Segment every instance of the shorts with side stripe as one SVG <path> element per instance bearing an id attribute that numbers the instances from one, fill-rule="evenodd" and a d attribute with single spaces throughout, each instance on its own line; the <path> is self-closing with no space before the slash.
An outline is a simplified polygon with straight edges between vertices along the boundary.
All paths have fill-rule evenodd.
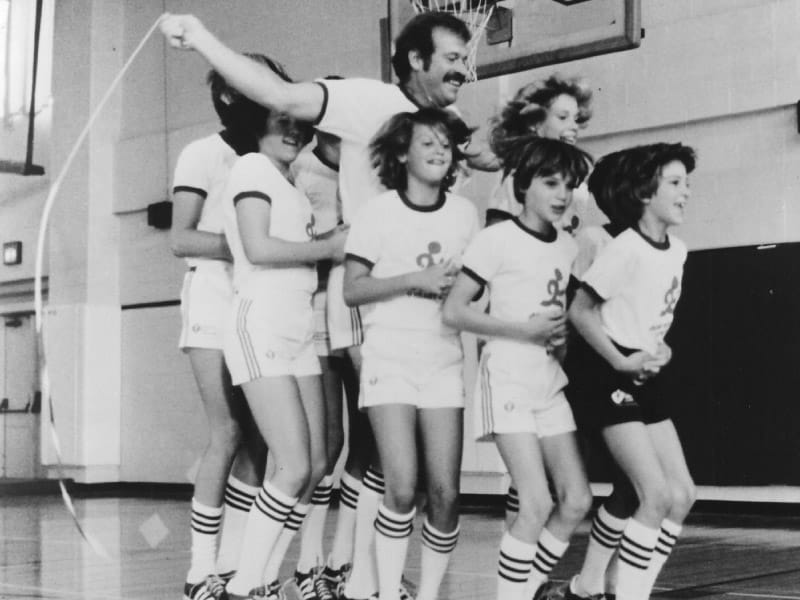
<path id="1" fill-rule="evenodd" d="M 361 345 L 364 339 L 360 309 L 355 307 L 349 307 L 344 303 L 343 291 L 344 265 L 335 265 L 330 271 L 327 291 L 327 317 L 330 346 L 331 350 L 343 349 Z"/>
<path id="2" fill-rule="evenodd" d="M 320 366 L 313 342 L 313 314 L 310 295 L 300 294 L 293 298 L 282 297 L 278 294 L 262 297 L 252 298 L 236 294 L 225 339 L 225 358 L 234 385 L 238 385 L 264 377 L 287 376 L 301 377 L 321 374 Z"/>
<path id="3" fill-rule="evenodd" d="M 326 357 L 332 354 L 327 319 L 327 290 L 323 289 L 315 291 L 312 299 L 314 318 L 314 344 L 317 355 L 321 357 Z"/>
<path id="4" fill-rule="evenodd" d="M 225 328 L 233 296 L 230 264 L 219 261 L 204 261 L 190 268 L 185 275 L 181 293 L 181 306 L 182 326 L 179 342 L 179 348 L 184 349 L 192 348 L 223 349 Z"/>
<path id="5" fill-rule="evenodd" d="M 474 397 L 475 405 L 474 417 L 475 435 L 478 441 L 491 440 L 495 434 L 530 433 L 540 438 L 568 433 L 577 430 L 570 406 L 562 390 L 567 378 L 552 369 L 535 369 L 530 363 L 504 352 L 493 352 L 490 343 L 484 350 L 481 356 Z"/>
<path id="6" fill-rule="evenodd" d="M 393 330 L 371 328 L 367 333 L 362 349 L 362 363 L 359 405 L 361 409 L 388 404 L 410 404 L 419 409 L 460 408 L 464 407 L 463 354 L 460 336 L 456 334 L 443 336 L 428 332 Z"/>

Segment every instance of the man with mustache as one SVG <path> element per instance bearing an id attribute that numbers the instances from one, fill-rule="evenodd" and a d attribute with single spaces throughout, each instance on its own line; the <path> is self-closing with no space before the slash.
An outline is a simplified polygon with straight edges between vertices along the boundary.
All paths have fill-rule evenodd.
<path id="1" fill-rule="evenodd" d="M 173 15 L 162 21 L 162 32 L 173 47 L 196 50 L 235 88 L 254 101 L 299 120 L 312 121 L 318 129 L 341 138 L 339 185 L 344 223 L 349 223 L 364 202 L 384 191 L 370 163 L 368 143 L 389 118 L 401 112 L 414 112 L 423 107 L 450 107 L 467 77 L 467 47 L 471 34 L 466 24 L 450 13 L 428 12 L 417 15 L 404 27 L 396 39 L 392 65 L 399 81 L 396 85 L 370 79 L 319 80 L 311 82 L 287 83 L 262 66 L 227 47 L 208 31 L 196 17 L 189 15 Z M 383 483 L 381 474 L 372 468 L 367 471 L 358 501 L 352 571 L 344 592 L 345 598 L 367 598 L 378 589 L 370 548 L 373 536 L 373 524 L 381 498 Z M 328 312 L 331 349 L 346 348 L 356 366 L 360 368 L 361 320 L 357 309 L 345 306 L 342 295 L 343 268 L 339 265 L 330 272 L 328 292 Z M 467 151 L 468 163 L 475 168 L 493 170 L 498 167 L 490 153 Z M 372 446 L 370 432 L 355 432 L 356 445 L 350 444 L 350 453 L 356 452 L 368 461 Z M 333 582 L 344 565 L 328 564 L 319 582 Z"/>

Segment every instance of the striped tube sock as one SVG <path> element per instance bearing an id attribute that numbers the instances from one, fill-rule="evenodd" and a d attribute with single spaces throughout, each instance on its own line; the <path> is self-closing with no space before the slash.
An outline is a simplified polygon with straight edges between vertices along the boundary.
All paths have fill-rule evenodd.
<path id="1" fill-rule="evenodd" d="M 515 516 L 519 509 L 519 496 L 518 491 L 512 484 L 508 489 L 507 494 L 505 498 L 505 510 L 508 517 L 508 513 L 514 513 Z"/>
<path id="2" fill-rule="evenodd" d="M 215 566 L 217 538 L 220 528 L 223 507 L 212 507 L 204 505 L 193 498 L 191 504 L 191 561 L 186 580 L 190 583 L 196 583 L 201 581 L 207 576 L 216 572 Z"/>
<path id="3" fill-rule="evenodd" d="M 353 543 L 356 519 L 356 508 L 361 488 L 361 481 L 355 478 L 345 471 L 340 478 L 339 503 L 336 528 L 331 551 L 327 565 L 337 570 L 346 564 L 351 563 L 353 556 Z"/>
<path id="4" fill-rule="evenodd" d="M 395 513 L 381 504 L 374 524 L 375 534 L 375 550 L 378 574 L 379 590 L 379 599 L 384 600 L 400 600 L 399 591 L 407 554 L 409 538 L 413 529 L 413 521 L 416 508 L 405 514 Z"/>
<path id="5" fill-rule="evenodd" d="M 682 530 L 682 526 L 666 518 L 662 523 L 657 542 L 649 565 L 648 566 L 644 584 L 644 589 L 645 597 L 649 597 L 659 574 L 669 557 Z"/>
<path id="6" fill-rule="evenodd" d="M 362 480 L 362 486 L 357 505 L 352 569 L 345 588 L 345 595 L 349 598 L 367 598 L 377 591 L 378 585 L 374 548 L 375 533 L 374 524 L 384 491 L 384 482 L 383 475 L 370 467 L 365 474 Z"/>
<path id="7" fill-rule="evenodd" d="M 498 577 L 497 598 L 501 600 L 527 600 L 525 595 L 527 582 L 536 552 L 536 545 L 521 541 L 513 537 L 510 533 L 506 532 L 501 540 L 498 565 Z"/>
<path id="8" fill-rule="evenodd" d="M 224 497 L 224 514 L 216 565 L 218 574 L 227 574 L 235 570 L 238 564 L 242 540 L 249 512 L 259 488 L 255 486 L 251 486 L 230 475 L 227 481 Z"/>
<path id="9" fill-rule="evenodd" d="M 422 531 L 423 546 L 422 544 L 420 581 L 417 591 L 416 600 L 437 600 L 440 586 L 446 572 L 452 553 L 456 546 L 460 530 L 458 526 L 451 532 L 445 533 L 434 528 L 426 517 Z"/>
<path id="10" fill-rule="evenodd" d="M 581 571 L 575 583 L 579 593 L 586 596 L 599 594 L 604 592 L 605 575 L 611 559 L 618 547 L 625 527 L 628 522 L 628 518 L 617 518 L 607 511 L 605 506 L 601 506 L 597 512 L 592 525 L 589 541 Z"/>
<path id="11" fill-rule="evenodd" d="M 649 563 L 659 534 L 659 530 L 647 527 L 634 519 L 630 519 L 624 530 L 619 549 L 619 557 L 617 595 L 617 600 L 640 600 Z"/>
<path id="12" fill-rule="evenodd" d="M 261 585 L 262 577 L 266 564 L 290 514 L 298 499 L 282 492 L 269 482 L 265 482 L 256 498 L 250 511 L 244 534 L 239 564 L 235 575 L 225 587 L 228 592 L 244 596 L 252 589 Z"/>
<path id="13" fill-rule="evenodd" d="M 268 585 L 278 578 L 280 568 L 291 541 L 300 529 L 310 509 L 310 505 L 306 504 L 301 504 L 298 502 L 293 508 L 286 520 L 282 530 L 270 554 L 269 559 L 264 570 L 262 579 L 263 583 Z"/>
<path id="14" fill-rule="evenodd" d="M 320 482 L 314 490 L 311 500 L 311 508 L 302 528 L 300 552 L 296 569 L 302 573 L 308 572 L 313 568 L 324 564 L 324 556 L 322 547 L 324 528 L 332 493 L 332 476 L 327 475 Z"/>
<path id="15" fill-rule="evenodd" d="M 536 592 L 547 580 L 552 570 L 561 558 L 568 548 L 569 542 L 562 541 L 555 537 L 550 531 L 545 528 L 542 531 L 538 540 L 536 552 L 526 588 L 526 598 L 533 598 Z"/>

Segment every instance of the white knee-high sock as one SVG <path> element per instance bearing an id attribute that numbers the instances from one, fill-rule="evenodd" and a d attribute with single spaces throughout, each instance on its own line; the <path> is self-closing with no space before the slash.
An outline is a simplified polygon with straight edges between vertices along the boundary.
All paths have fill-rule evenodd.
<path id="1" fill-rule="evenodd" d="M 291 497 L 266 481 L 256 498 L 250 511 L 242 544 L 241 556 L 236 574 L 226 587 L 229 592 L 240 595 L 247 595 L 251 589 L 261 586 L 263 572 L 274 546 L 280 535 L 285 523 L 297 501 L 297 497 Z"/>
<path id="2" fill-rule="evenodd" d="M 381 504 L 374 526 L 375 530 L 375 545 L 379 587 L 379 599 L 384 600 L 399 600 L 399 591 L 407 554 L 409 540 L 413 527 L 413 520 L 417 509 L 412 509 L 408 514 L 395 513 Z"/>
<path id="3" fill-rule="evenodd" d="M 669 557 L 682 530 L 682 526 L 666 518 L 662 523 L 657 542 L 645 577 L 644 586 L 644 598 L 648 597 L 651 593 L 659 574 Z"/>
<path id="4" fill-rule="evenodd" d="M 450 533 L 442 532 L 433 527 L 426 517 L 422 531 L 423 546 L 422 544 L 420 581 L 417 591 L 416 600 L 436 600 L 440 587 L 448 566 L 452 553 L 456 546 L 460 530 L 458 526 Z"/>
<path id="5" fill-rule="evenodd" d="M 374 549 L 375 532 L 374 523 L 384 492 L 384 484 L 383 475 L 370 467 L 362 480 L 362 487 L 357 506 L 353 558 L 353 567 L 345 588 L 345 595 L 350 598 L 369 598 L 378 588 L 378 581 L 376 569 Z"/>
<path id="6" fill-rule="evenodd" d="M 532 598 L 541 585 L 546 582 L 552 570 L 566 551 L 570 542 L 560 540 L 553 535 L 550 531 L 545 528 L 541 533 L 537 543 L 536 552 L 526 587 L 526 598 Z"/>
<path id="7" fill-rule="evenodd" d="M 658 535 L 660 530 L 650 528 L 632 518 L 625 527 L 619 548 L 619 557 L 617 595 L 617 600 L 641 600 L 642 596 L 645 578 Z"/>
<path id="8" fill-rule="evenodd" d="M 286 553 L 292 540 L 300 529 L 309 511 L 310 506 L 307 504 L 301 504 L 298 502 L 293 508 L 286 520 L 283 528 L 271 552 L 263 573 L 262 582 L 267 585 L 277 580 L 280 568 L 283 562 Z"/>
<path id="9" fill-rule="evenodd" d="M 497 596 L 498 600 L 527 600 L 525 596 L 527 582 L 536 552 L 536 545 L 521 541 L 506 532 L 501 541 L 498 564 L 498 575 Z"/>
<path id="10" fill-rule="evenodd" d="M 224 508 L 223 519 L 216 565 L 218 574 L 227 574 L 235 570 L 238 564 L 244 532 L 249 512 L 259 488 L 255 486 L 251 486 L 230 475 L 227 481 L 224 497 Z"/>
<path id="11" fill-rule="evenodd" d="M 344 471 L 340 481 L 340 490 L 336 529 L 330 555 L 328 559 L 328 565 L 336 570 L 353 561 L 353 544 L 356 520 L 356 509 L 362 482 Z"/>
<path id="12" fill-rule="evenodd" d="M 193 498 L 191 504 L 191 564 L 186 580 L 190 583 L 196 583 L 203 580 L 207 576 L 216 572 L 215 563 L 216 558 L 217 540 L 222 517 L 222 507 L 211 507 L 203 504 Z"/>
<path id="13" fill-rule="evenodd" d="M 618 547 L 628 520 L 627 518 L 621 519 L 614 516 L 602 505 L 598 510 L 592 525 L 589 541 L 581 570 L 576 582 L 577 591 L 581 595 L 596 595 L 604 592 L 605 576 L 609 563 Z"/>
<path id="14" fill-rule="evenodd" d="M 325 560 L 322 546 L 324 529 L 332 492 L 332 476 L 328 475 L 324 477 L 315 489 L 311 499 L 311 508 L 305 520 L 301 533 L 301 540 L 300 553 L 296 569 L 301 573 L 305 573 L 316 567 L 324 565 Z"/>

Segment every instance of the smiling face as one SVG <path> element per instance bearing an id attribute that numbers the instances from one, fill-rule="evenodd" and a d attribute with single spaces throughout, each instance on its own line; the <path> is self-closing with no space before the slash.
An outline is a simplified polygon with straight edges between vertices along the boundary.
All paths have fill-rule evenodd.
<path id="1" fill-rule="evenodd" d="M 644 205 L 643 219 L 648 219 L 666 227 L 681 225 L 684 221 L 684 214 L 686 205 L 690 196 L 688 176 L 685 165 L 681 161 L 675 160 L 663 166 L 660 173 L 656 191 L 652 197 L 643 200 Z"/>
<path id="2" fill-rule="evenodd" d="M 533 177 L 524 197 L 524 211 L 530 225 L 537 231 L 544 232 L 548 230 L 552 224 L 561 219 L 572 201 L 573 187 L 572 182 L 559 173 Z"/>
<path id="3" fill-rule="evenodd" d="M 272 112 L 268 118 L 266 132 L 260 143 L 260 151 L 280 166 L 288 167 L 290 163 L 294 161 L 305 143 L 304 136 L 305 132 L 298 122 L 285 114 Z"/>
<path id="4" fill-rule="evenodd" d="M 400 157 L 401 162 L 405 162 L 409 178 L 414 178 L 425 184 L 438 187 L 447 174 L 452 162 L 452 149 L 449 141 L 443 130 L 426 125 L 416 124 L 413 128 L 408 151 L 404 157 Z"/>
<path id="5" fill-rule="evenodd" d="M 563 141 L 572 144 L 576 142 L 578 134 L 579 107 L 576 98 L 568 94 L 560 94 L 553 99 L 547 109 L 544 121 L 537 125 L 535 129 L 539 136 Z"/>
<path id="6" fill-rule="evenodd" d="M 424 61 L 417 53 L 412 53 L 411 65 L 413 70 L 412 78 L 416 79 L 417 86 L 424 90 L 426 96 L 435 106 L 444 107 L 454 103 L 457 99 L 460 88 L 466 81 L 468 72 L 466 66 L 467 50 L 465 41 L 457 34 L 441 27 L 433 28 L 432 35 L 434 50 L 428 61 Z"/>

